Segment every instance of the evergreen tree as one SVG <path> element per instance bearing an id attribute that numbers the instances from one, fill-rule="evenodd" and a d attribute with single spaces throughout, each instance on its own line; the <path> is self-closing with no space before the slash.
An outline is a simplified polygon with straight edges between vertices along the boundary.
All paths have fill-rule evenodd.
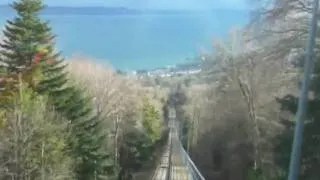
<path id="1" fill-rule="evenodd" d="M 44 6 L 41 0 L 21 0 L 11 4 L 11 7 L 17 11 L 18 15 L 13 21 L 8 20 L 3 32 L 4 36 L 4 40 L 0 44 L 0 51 L 1 55 L 0 64 L 6 67 L 8 73 L 19 72 L 20 70 L 31 66 L 34 56 L 36 55 L 37 49 L 40 45 L 42 46 L 46 46 L 48 41 L 54 38 L 43 32 L 49 32 L 50 30 L 47 22 L 42 22 L 38 16 L 40 12 Z"/>
<path id="2" fill-rule="evenodd" d="M 39 17 L 39 13 L 44 7 L 42 0 L 19 0 L 10 5 L 17 11 L 18 15 L 13 21 L 8 21 L 4 31 L 5 39 L 0 45 L 2 49 L 0 53 L 1 58 L 0 63 L 5 67 L 8 74 L 20 72 L 34 67 L 34 64 L 41 69 L 41 73 L 40 82 L 33 88 L 39 93 L 48 95 L 50 103 L 55 107 L 56 111 L 64 115 L 70 122 L 72 134 L 68 139 L 69 143 L 69 152 L 76 160 L 75 168 L 77 179 L 82 179 L 86 180 L 95 179 L 105 179 L 104 175 L 107 173 L 107 155 L 102 146 L 106 139 L 101 127 L 99 118 L 93 115 L 92 109 L 90 107 L 90 99 L 84 96 L 81 90 L 68 84 L 67 74 L 65 70 L 63 59 L 59 59 L 60 54 L 55 51 L 54 37 L 51 32 L 49 22 L 43 22 Z"/>
<path id="3" fill-rule="evenodd" d="M 160 139 L 161 137 L 161 128 L 160 119 L 160 115 L 158 111 L 156 111 L 155 107 L 151 104 L 150 103 L 147 97 L 146 96 L 143 100 L 143 118 L 142 122 L 143 126 L 146 131 L 146 132 L 151 139 L 153 143 L 154 143 Z"/>
<path id="4" fill-rule="evenodd" d="M 126 132 L 123 136 L 123 141 L 120 147 L 119 151 L 120 157 L 119 159 L 120 171 L 118 175 L 118 180 L 125 180 L 129 179 L 130 175 L 134 172 L 140 169 L 144 163 L 145 163 L 152 158 L 153 153 L 152 142 L 151 138 L 145 133 L 136 129 L 134 129 L 134 130 Z"/>
<path id="5" fill-rule="evenodd" d="M 100 179 L 106 179 L 106 175 L 111 172 L 112 168 L 111 165 L 111 161 L 109 161 L 109 156 L 106 149 L 102 148 L 103 144 L 105 144 L 106 138 L 105 134 L 102 129 L 101 120 L 97 116 L 93 115 L 92 110 L 90 104 L 90 99 L 84 96 L 81 90 L 74 88 L 71 95 L 63 104 L 62 102 L 58 108 L 58 111 L 63 112 L 66 117 L 71 121 L 72 127 L 71 131 L 72 137 L 70 137 L 70 147 L 72 147 L 70 153 L 76 160 L 76 164 L 75 168 L 77 179 L 81 180 Z"/>
<path id="6" fill-rule="evenodd" d="M 119 149 L 119 154 L 120 156 L 119 161 L 120 169 L 118 177 L 118 180 L 124 180 L 131 179 L 130 177 L 132 173 L 140 169 L 143 164 L 154 158 L 155 149 L 159 144 L 162 137 L 162 131 L 161 126 L 160 115 L 154 106 L 150 103 L 148 98 L 146 96 L 143 100 L 142 113 L 142 121 L 143 129 L 138 129 L 134 128 L 132 129 L 128 129 L 124 133 L 122 138 L 122 142 Z"/>

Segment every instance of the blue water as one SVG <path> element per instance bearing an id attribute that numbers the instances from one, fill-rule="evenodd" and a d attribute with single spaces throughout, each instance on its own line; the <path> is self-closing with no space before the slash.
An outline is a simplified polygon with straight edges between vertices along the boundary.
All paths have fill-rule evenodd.
<path id="1" fill-rule="evenodd" d="M 110 15 L 58 14 L 42 15 L 44 19 L 50 20 L 55 34 L 58 35 L 57 40 L 57 48 L 62 51 L 64 56 L 68 57 L 74 54 L 81 54 L 92 58 L 100 63 L 107 63 L 112 64 L 116 69 L 129 70 L 161 67 L 178 63 L 185 62 L 187 58 L 191 58 L 197 55 L 201 50 L 211 50 L 211 44 L 214 38 L 225 38 L 231 27 L 236 26 L 242 26 L 246 24 L 248 20 L 248 14 L 241 11 L 220 10 L 211 13 L 191 14 L 177 14 L 165 15 L 161 14 L 129 15 Z M 13 15 L 10 13 L 0 13 L 0 28 L 4 25 L 6 19 L 11 19 Z"/>

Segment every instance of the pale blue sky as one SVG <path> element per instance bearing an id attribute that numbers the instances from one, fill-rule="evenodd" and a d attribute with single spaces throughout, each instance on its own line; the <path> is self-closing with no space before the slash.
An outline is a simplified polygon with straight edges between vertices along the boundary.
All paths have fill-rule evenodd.
<path id="1" fill-rule="evenodd" d="M 246 0 L 45 0 L 45 3 L 52 6 L 122 6 L 132 8 L 148 8 L 175 9 L 218 9 L 222 8 L 226 9 L 243 9 L 247 8 Z M 14 0 L 0 0 L 1 4 L 6 4 Z"/>

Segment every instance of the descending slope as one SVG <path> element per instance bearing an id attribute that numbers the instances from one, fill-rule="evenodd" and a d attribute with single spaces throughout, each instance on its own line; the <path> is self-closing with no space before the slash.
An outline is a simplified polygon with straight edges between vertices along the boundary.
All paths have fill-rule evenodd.
<path id="1" fill-rule="evenodd" d="M 153 180 L 204 180 L 203 176 L 202 176 L 193 163 L 188 155 L 183 148 L 180 141 L 178 136 L 179 128 L 175 120 L 175 116 L 171 116 L 170 119 L 169 126 L 170 130 L 169 135 L 169 140 L 161 158 L 161 160 L 153 177 Z M 174 112 L 169 114 L 175 114 Z"/>

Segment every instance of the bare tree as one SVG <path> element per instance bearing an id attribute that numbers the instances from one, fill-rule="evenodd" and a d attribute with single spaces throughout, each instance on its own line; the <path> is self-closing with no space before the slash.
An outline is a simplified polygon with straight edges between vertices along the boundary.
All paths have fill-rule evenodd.
<path id="1" fill-rule="evenodd" d="M 19 91 L 13 94 L 11 98 L 12 108 L 6 109 L 5 120 L 5 125 L 0 131 L 1 136 L 0 145 L 0 179 L 26 180 L 31 179 L 72 179 L 71 166 L 71 159 L 64 154 L 66 132 L 65 129 L 67 126 L 62 120 L 58 123 L 59 119 L 52 109 L 48 108 L 45 97 L 34 97 L 31 90 L 24 85 L 20 75 L 19 84 Z"/>
<path id="2" fill-rule="evenodd" d="M 192 153 L 192 147 L 196 146 L 197 142 L 198 142 L 198 138 L 200 131 L 199 127 L 201 119 L 202 109 L 203 111 L 204 106 L 208 105 L 208 100 L 204 95 L 208 89 L 208 85 L 195 85 L 191 87 L 190 87 L 188 93 L 187 91 L 188 101 L 184 108 L 186 109 L 185 111 L 189 114 L 186 116 L 190 117 L 190 125 L 191 127 L 188 139 L 189 140 L 188 144 L 188 148 L 187 150 Z"/>
<path id="3" fill-rule="evenodd" d="M 255 3 L 256 5 L 253 12 L 253 20 L 249 26 L 251 30 L 252 38 L 259 40 L 259 44 L 262 46 L 260 51 L 264 53 L 263 57 L 267 57 L 271 60 L 275 60 L 280 61 L 285 58 L 285 59 L 289 56 L 295 54 L 300 54 L 304 52 L 305 46 L 307 40 L 308 34 L 308 26 L 311 19 L 312 0 L 277 0 L 269 1 L 266 3 L 260 0 L 249 0 Z M 319 49 L 319 43 L 317 40 L 317 45 Z"/>
<path id="4" fill-rule="evenodd" d="M 93 99 L 94 106 L 98 115 L 104 119 L 105 128 L 109 131 L 109 137 L 111 137 L 113 141 L 108 141 L 108 146 L 114 153 L 114 163 L 117 172 L 120 161 L 120 148 L 125 141 L 125 135 L 130 132 L 140 130 L 142 131 L 142 127 L 141 123 L 142 119 L 142 110 L 143 98 L 146 96 L 150 97 L 151 103 L 155 105 L 156 109 L 161 113 L 162 107 L 161 99 L 167 96 L 166 91 L 162 91 L 160 88 L 150 87 L 143 87 L 141 81 L 137 80 L 137 79 L 118 74 L 109 67 L 93 63 L 90 59 L 83 57 L 73 57 L 69 63 L 68 68 L 72 78 L 76 84 L 81 85 L 88 93 Z"/>
<path id="5" fill-rule="evenodd" d="M 214 71 L 216 76 L 221 78 L 216 78 L 218 82 L 217 88 L 222 92 L 226 92 L 230 89 L 236 88 L 239 93 L 239 96 L 246 107 L 246 112 L 252 128 L 248 127 L 246 129 L 250 135 L 250 139 L 252 140 L 254 152 L 254 170 L 260 167 L 264 164 L 262 161 L 266 162 L 261 151 L 263 150 L 265 146 L 261 146 L 266 142 L 265 137 L 260 130 L 266 131 L 265 124 L 272 124 L 271 127 L 284 128 L 277 120 L 267 120 L 266 116 L 266 112 L 270 112 L 269 105 L 275 101 L 275 97 L 280 96 L 286 93 L 288 89 L 285 85 L 291 85 L 296 82 L 297 74 L 293 73 L 293 74 L 288 73 L 287 67 L 284 67 L 282 61 L 273 61 L 266 57 L 265 56 L 264 52 L 260 52 L 260 46 L 256 45 L 252 41 L 246 42 L 245 40 L 246 36 L 239 29 L 232 32 L 230 41 L 226 43 L 222 42 L 217 42 L 215 46 L 216 54 L 207 60 L 211 61 L 215 61 L 215 65 L 219 67 Z M 296 81 L 289 82 L 294 79 Z"/>

